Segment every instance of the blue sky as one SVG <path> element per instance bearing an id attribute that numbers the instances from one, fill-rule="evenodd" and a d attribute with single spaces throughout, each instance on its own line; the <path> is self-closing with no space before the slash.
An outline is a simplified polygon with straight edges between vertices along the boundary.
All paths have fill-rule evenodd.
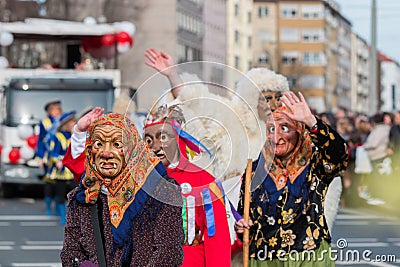
<path id="1" fill-rule="evenodd" d="M 377 30 L 378 32 L 377 37 L 378 49 L 389 57 L 400 63 L 400 33 L 398 29 L 400 29 L 400 0 L 376 0 L 377 6 Z M 370 42 L 371 8 L 372 0 L 334 0 L 341 5 L 341 13 L 352 23 L 353 31 L 369 42 Z"/>

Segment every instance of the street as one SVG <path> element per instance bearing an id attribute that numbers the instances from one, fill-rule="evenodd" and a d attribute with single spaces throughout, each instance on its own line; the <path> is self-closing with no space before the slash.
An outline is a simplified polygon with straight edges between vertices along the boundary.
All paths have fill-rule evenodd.
<path id="1" fill-rule="evenodd" d="M 57 217 L 44 215 L 45 206 L 43 201 L 39 199 L 30 199 L 17 198 L 13 199 L 0 199 L 0 267 L 7 267 L 11 266 L 20 267 L 52 267 L 61 266 L 59 255 L 63 238 L 63 227 L 59 225 Z M 332 255 L 336 261 L 336 266 L 382 266 L 387 267 L 400 266 L 400 222 L 399 218 L 387 216 L 364 208 L 365 209 L 342 209 L 337 217 L 333 231 Z"/>

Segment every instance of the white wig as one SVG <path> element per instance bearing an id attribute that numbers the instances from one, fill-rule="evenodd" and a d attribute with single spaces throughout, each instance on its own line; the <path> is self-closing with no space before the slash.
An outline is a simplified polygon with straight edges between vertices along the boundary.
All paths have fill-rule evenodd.
<path id="1" fill-rule="evenodd" d="M 252 109 L 256 110 L 257 106 L 258 97 L 261 92 L 271 91 L 276 92 L 280 92 L 284 93 L 289 91 L 289 85 L 286 77 L 268 69 L 269 68 L 251 68 L 238 82 L 236 88 L 236 92 L 244 99 L 245 99 Z"/>

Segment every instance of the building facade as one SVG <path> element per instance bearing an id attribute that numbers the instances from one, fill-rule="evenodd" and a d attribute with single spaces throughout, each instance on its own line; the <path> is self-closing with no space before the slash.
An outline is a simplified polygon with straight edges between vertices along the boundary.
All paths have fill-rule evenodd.
<path id="1" fill-rule="evenodd" d="M 388 57 L 382 54 L 379 54 L 380 76 L 380 99 L 379 103 L 381 111 L 391 112 L 395 112 L 400 110 L 400 67 L 399 63 Z"/>
<path id="2" fill-rule="evenodd" d="M 254 51 L 253 56 L 253 65 L 269 67 L 287 77 L 293 91 L 301 91 L 306 97 L 309 104 L 319 112 L 333 109 L 340 105 L 350 109 L 351 70 L 351 23 L 341 15 L 339 7 L 334 1 L 314 0 L 255 0 L 253 11 L 253 16 L 258 18 L 258 24 L 253 26 Z"/>
<path id="3" fill-rule="evenodd" d="M 352 35 L 352 57 L 351 62 L 352 66 L 351 70 L 351 110 L 362 113 L 368 114 L 371 109 L 369 98 L 369 90 L 370 86 L 369 75 L 370 66 L 369 62 L 370 60 L 370 56 L 369 47 L 366 41 L 356 34 L 354 32 Z"/>

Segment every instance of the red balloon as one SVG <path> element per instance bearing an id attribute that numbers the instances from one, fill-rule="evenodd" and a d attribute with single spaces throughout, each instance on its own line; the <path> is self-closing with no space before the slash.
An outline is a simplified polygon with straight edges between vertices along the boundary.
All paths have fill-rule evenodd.
<path id="1" fill-rule="evenodd" d="M 9 162 L 15 164 L 13 163 L 17 163 L 20 158 L 21 157 L 19 148 L 12 148 L 11 152 L 10 150 L 8 157 L 9 155 Z"/>
<path id="2" fill-rule="evenodd" d="M 31 135 L 33 136 L 29 136 L 26 140 L 29 147 L 33 149 L 37 149 L 36 148 L 38 141 L 38 135 Z"/>
<path id="3" fill-rule="evenodd" d="M 114 45 L 115 41 L 115 35 L 113 34 L 106 34 L 100 37 L 100 41 L 101 45 L 106 46 L 110 46 Z"/>
<path id="4" fill-rule="evenodd" d="M 133 40 L 131 36 L 126 32 L 120 32 L 116 35 L 116 39 L 118 43 L 129 43 L 131 47 L 133 44 Z"/>

